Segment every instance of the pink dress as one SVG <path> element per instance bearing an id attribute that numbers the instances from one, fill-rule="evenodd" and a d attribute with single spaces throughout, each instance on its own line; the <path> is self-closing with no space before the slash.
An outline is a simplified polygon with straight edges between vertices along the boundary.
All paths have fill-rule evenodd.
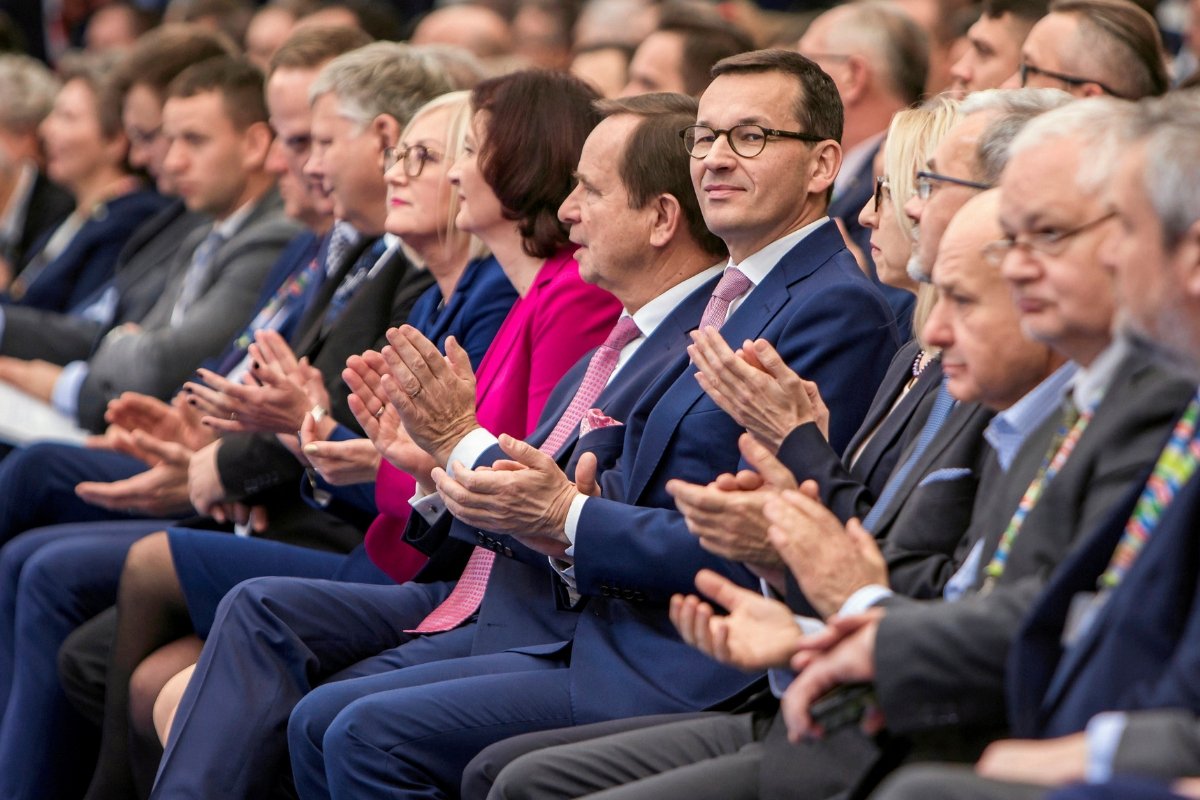
<path id="1" fill-rule="evenodd" d="M 571 247 L 546 260 L 526 295 L 515 302 L 477 369 L 477 417 L 481 426 L 497 436 L 503 433 L 522 438 L 534 429 L 545 402 L 557 382 L 584 354 L 604 341 L 622 310 L 619 302 L 608 292 L 581 281 Z M 373 562 L 399 583 L 411 579 L 425 562 L 425 556 L 401 540 L 411 511 L 409 500 L 415 492 L 415 479 L 384 460 L 376 478 L 376 501 L 380 512 L 366 534 L 366 549 Z"/>

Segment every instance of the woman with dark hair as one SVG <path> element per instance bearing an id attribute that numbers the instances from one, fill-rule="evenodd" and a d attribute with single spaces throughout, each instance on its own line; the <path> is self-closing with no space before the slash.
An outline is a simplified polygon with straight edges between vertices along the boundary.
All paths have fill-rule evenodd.
<path id="1" fill-rule="evenodd" d="M 129 143 L 120 123 L 120 100 L 113 83 L 115 64 L 112 57 L 82 57 L 63 68 L 64 83 L 50 113 L 39 128 L 45 154 L 47 175 L 74 195 L 76 206 L 66 219 L 33 248 L 9 288 L 3 301 L 58 312 L 81 310 L 111 277 L 120 250 L 134 230 L 168 203 L 166 199 L 146 187 L 128 168 Z"/>

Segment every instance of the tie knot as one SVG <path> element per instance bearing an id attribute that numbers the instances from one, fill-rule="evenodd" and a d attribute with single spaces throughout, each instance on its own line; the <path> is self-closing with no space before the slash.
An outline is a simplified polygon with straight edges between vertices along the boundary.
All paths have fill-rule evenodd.
<path id="1" fill-rule="evenodd" d="M 619 352 L 626 345 L 640 336 L 641 332 L 631 316 L 622 316 L 612 330 L 603 345 Z"/>
<path id="2" fill-rule="evenodd" d="M 712 295 L 728 303 L 742 295 L 752 284 L 749 278 L 737 268 L 731 266 L 725 270 Z"/>
<path id="3" fill-rule="evenodd" d="M 361 237 L 359 233 L 350 223 L 340 220 L 335 223 L 330 235 L 330 242 L 326 256 L 326 262 L 330 271 L 341 266 L 350 250 L 359 242 Z"/>

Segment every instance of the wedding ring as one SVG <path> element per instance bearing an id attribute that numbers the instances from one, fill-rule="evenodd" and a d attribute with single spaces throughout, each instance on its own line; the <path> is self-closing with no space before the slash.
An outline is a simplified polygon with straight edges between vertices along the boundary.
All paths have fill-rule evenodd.
<path id="1" fill-rule="evenodd" d="M 409 393 L 410 398 L 414 399 L 423 391 L 423 386 L 418 386 L 415 391 Z"/>
<path id="2" fill-rule="evenodd" d="M 375 412 L 374 417 L 378 419 L 382 417 L 386 408 L 382 404 L 379 409 Z"/>

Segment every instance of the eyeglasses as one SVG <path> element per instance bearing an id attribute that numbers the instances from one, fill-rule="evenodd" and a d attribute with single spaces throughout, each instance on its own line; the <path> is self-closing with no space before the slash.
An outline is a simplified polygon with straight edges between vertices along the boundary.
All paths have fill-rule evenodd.
<path id="1" fill-rule="evenodd" d="M 769 137 L 780 137 L 815 143 L 823 141 L 827 138 L 808 133 L 772 129 L 752 124 L 744 124 L 725 129 L 714 129 L 710 127 L 697 125 L 684 128 L 679 134 L 689 155 L 694 158 L 701 159 L 707 156 L 721 135 L 725 135 L 730 147 L 736 155 L 747 158 L 757 157 L 763 150 Z"/>
<path id="2" fill-rule="evenodd" d="M 404 174 L 410 178 L 417 178 L 421 173 L 426 163 L 437 162 L 442 156 L 421 145 L 413 145 L 405 148 L 390 147 L 385 149 L 383 155 L 383 168 L 385 173 L 389 171 L 398 163 L 403 161 L 404 169 Z"/>
<path id="3" fill-rule="evenodd" d="M 990 184 L 952 177 L 926 171 L 918 171 L 916 175 L 916 190 L 918 197 L 922 200 L 928 200 L 933 191 L 935 183 L 947 183 L 983 191 L 993 188 Z"/>
<path id="4" fill-rule="evenodd" d="M 1111 211 L 1099 217 L 1074 228 L 1063 230 L 1051 229 L 1006 237 L 989 243 L 983 247 L 983 254 L 986 260 L 994 266 L 999 266 L 1011 251 L 1018 248 L 1024 248 L 1031 254 L 1035 252 L 1045 256 L 1057 256 L 1063 252 L 1069 240 L 1108 221 L 1117 215 L 1115 211 Z"/>
<path id="5" fill-rule="evenodd" d="M 886 176 L 882 175 L 875 177 L 875 186 L 873 198 L 873 207 L 874 213 L 878 214 L 881 206 L 882 201 L 885 191 L 890 195 L 890 186 Z"/>
<path id="6" fill-rule="evenodd" d="M 1022 61 L 1018 69 L 1020 84 L 1022 88 L 1026 87 L 1029 75 L 1041 75 L 1074 86 L 1079 86 L 1091 83 L 1097 85 L 1106 93 L 1114 97 L 1120 98 L 1123 96 L 1104 83 L 1096 80 L 1048 70 L 1034 66 Z"/>

